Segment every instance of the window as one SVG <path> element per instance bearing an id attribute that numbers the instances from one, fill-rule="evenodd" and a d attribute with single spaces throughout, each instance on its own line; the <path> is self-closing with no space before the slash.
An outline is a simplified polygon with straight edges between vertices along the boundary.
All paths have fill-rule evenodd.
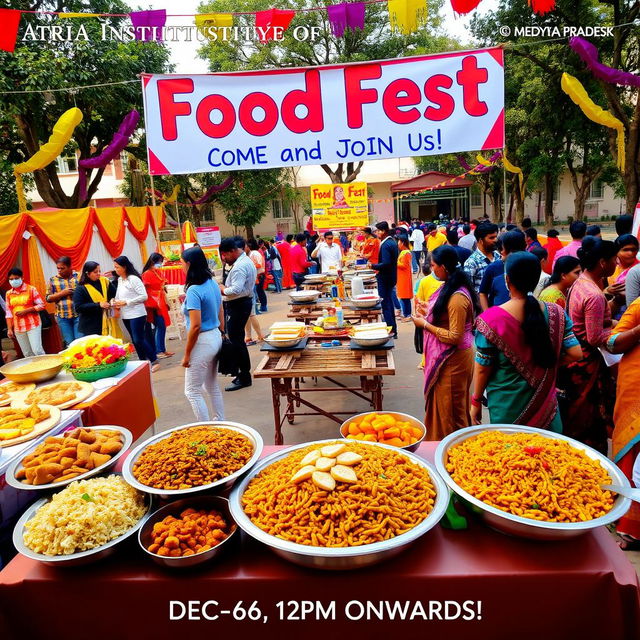
<path id="1" fill-rule="evenodd" d="M 480 189 L 477 187 L 471 187 L 471 201 L 470 203 L 471 207 L 482 207 L 482 195 Z"/>
<path id="2" fill-rule="evenodd" d="M 75 173 L 78 169 L 77 158 L 75 155 L 63 157 L 59 156 L 56 161 L 57 161 L 57 167 L 58 173 L 62 174 L 69 173 Z"/>
<path id="3" fill-rule="evenodd" d="M 601 180 L 597 180 L 592 183 L 590 189 L 590 199 L 602 199 L 604 195 L 604 184 Z"/>
<path id="4" fill-rule="evenodd" d="M 289 208 L 285 206 L 284 202 L 281 200 L 272 200 L 273 219 L 283 219 L 290 218 L 291 214 Z"/>

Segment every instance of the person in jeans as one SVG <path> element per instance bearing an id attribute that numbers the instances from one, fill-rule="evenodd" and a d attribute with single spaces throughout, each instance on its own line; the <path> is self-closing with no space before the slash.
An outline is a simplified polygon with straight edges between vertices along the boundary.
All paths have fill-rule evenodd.
<path id="1" fill-rule="evenodd" d="M 74 291 L 78 284 L 78 276 L 71 266 L 71 259 L 66 256 L 61 256 L 56 263 L 58 275 L 51 277 L 45 300 L 50 303 L 55 303 L 56 307 L 55 313 L 57 322 L 61 332 L 65 349 L 72 342 L 79 337 L 78 327 L 79 319 L 73 307 L 73 299 Z"/>
<path id="2" fill-rule="evenodd" d="M 238 360 L 239 374 L 225 390 L 230 392 L 251 386 L 251 364 L 249 354 L 245 340 L 245 327 L 250 316 L 253 304 L 253 296 L 257 274 L 256 267 L 245 252 L 245 241 L 241 238 L 223 238 L 218 249 L 222 260 L 231 268 L 227 275 L 225 284 L 219 284 L 220 292 L 226 298 L 227 320 L 226 325 L 228 338 L 235 347 Z"/>
<path id="3" fill-rule="evenodd" d="M 175 354 L 166 350 L 166 329 L 171 323 L 166 293 L 166 280 L 161 274 L 160 270 L 164 261 L 163 255 L 154 252 L 149 257 L 143 268 L 142 278 L 148 297 L 145 306 L 147 310 L 147 321 L 145 327 L 145 335 L 147 342 L 155 345 L 158 358 L 169 358 Z"/>
<path id="4" fill-rule="evenodd" d="M 315 263 L 309 260 L 305 244 L 305 236 L 302 232 L 296 235 L 296 245 L 291 248 L 290 256 L 293 278 L 297 291 L 301 290 L 308 268 Z"/>
<path id="5" fill-rule="evenodd" d="M 268 311 L 266 294 L 264 288 L 264 284 L 266 276 L 266 271 L 264 258 L 262 254 L 259 250 L 257 241 L 253 237 L 247 241 L 249 257 L 255 265 L 257 274 L 254 291 L 256 298 L 256 314 L 265 313 Z M 258 307 L 258 301 L 260 306 Z"/>
<path id="6" fill-rule="evenodd" d="M 120 256 L 114 259 L 114 270 L 118 277 L 116 294 L 112 303 L 113 307 L 120 310 L 121 317 L 126 328 L 130 335 L 140 360 L 148 360 L 151 364 L 151 371 L 155 372 L 160 368 L 154 343 L 148 343 L 145 337 L 145 326 L 147 318 L 147 312 L 145 306 L 148 296 L 144 285 L 140 276 L 130 261 L 126 256 Z"/>
<path id="7" fill-rule="evenodd" d="M 42 327 L 39 312 L 45 309 L 45 304 L 36 288 L 24 282 L 22 269 L 12 268 L 8 273 L 8 278 L 11 288 L 6 293 L 6 306 L 7 334 L 9 338 L 16 338 L 24 357 L 28 357 L 45 354 L 42 344 Z"/>
<path id="8" fill-rule="evenodd" d="M 271 272 L 272 272 L 274 282 L 275 292 L 278 293 L 282 292 L 282 285 L 283 271 L 280 254 L 274 243 L 268 242 L 269 257 L 270 257 L 272 268 Z"/>
<path id="9" fill-rule="evenodd" d="M 191 405 L 197 420 L 202 422 L 212 420 L 206 401 L 208 396 L 213 410 L 213 420 L 224 420 L 224 406 L 223 399 L 217 379 L 217 360 L 222 344 L 222 336 L 224 332 L 224 314 L 220 290 L 214 281 L 205 256 L 201 248 L 195 246 L 184 251 L 181 260 L 186 276 L 185 292 L 186 296 L 183 309 L 187 331 L 187 340 L 182 365 L 185 369 L 185 394 Z"/>

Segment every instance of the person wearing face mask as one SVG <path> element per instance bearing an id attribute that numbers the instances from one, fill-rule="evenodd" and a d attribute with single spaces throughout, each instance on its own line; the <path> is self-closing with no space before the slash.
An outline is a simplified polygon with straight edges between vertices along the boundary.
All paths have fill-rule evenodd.
<path id="1" fill-rule="evenodd" d="M 145 306 L 147 313 L 147 321 L 145 325 L 145 338 L 148 344 L 155 344 L 158 358 L 167 358 L 173 356 L 174 352 L 167 352 L 165 339 L 167 327 L 171 324 L 166 293 L 166 281 L 160 270 L 165 259 L 158 253 L 152 253 L 145 264 L 142 273 L 142 280 L 147 293 L 147 300 Z"/>
<path id="2" fill-rule="evenodd" d="M 109 335 L 119 338 L 120 332 L 111 310 L 110 302 L 116 294 L 116 286 L 105 277 L 101 275 L 100 265 L 93 261 L 88 261 L 83 265 L 79 283 L 74 291 L 73 300 L 74 308 L 79 318 L 78 332 L 80 337 L 88 335 Z"/>
<path id="3" fill-rule="evenodd" d="M 6 307 L 7 335 L 11 338 L 15 337 L 25 357 L 45 354 L 42 344 L 42 327 L 39 312 L 45 309 L 45 303 L 36 288 L 24 282 L 22 269 L 12 268 L 7 275 L 11 287 L 6 295 Z"/>

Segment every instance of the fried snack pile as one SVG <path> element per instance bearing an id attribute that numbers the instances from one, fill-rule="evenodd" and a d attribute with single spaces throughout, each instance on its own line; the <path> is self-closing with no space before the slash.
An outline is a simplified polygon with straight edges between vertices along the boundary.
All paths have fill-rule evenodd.
<path id="1" fill-rule="evenodd" d="M 67 555 L 99 547 L 124 534 L 137 524 L 147 511 L 144 494 L 131 487 L 120 476 L 112 475 L 107 477 L 99 477 L 73 482 L 52 497 L 50 501 L 42 505 L 26 524 L 23 538 L 26 546 L 36 552 L 51 556 Z"/>
<path id="2" fill-rule="evenodd" d="M 34 385 L 30 383 L 28 384 L 24 384 L 11 381 L 4 384 L 0 385 L 0 402 L 5 402 L 11 399 L 10 394 L 15 393 L 22 391 L 26 388 L 29 387 L 33 388 Z"/>
<path id="3" fill-rule="evenodd" d="M 34 402 L 56 406 L 66 403 L 75 399 L 78 391 L 82 389 L 82 386 L 76 382 L 61 382 L 37 389 L 30 393 L 25 400 L 27 403 Z"/>
<path id="4" fill-rule="evenodd" d="M 427 469 L 413 462 L 402 452 L 351 441 L 346 445 L 343 441 L 313 445 L 299 449 L 263 469 L 248 485 L 241 499 L 242 508 L 254 524 L 270 535 L 299 544 L 323 547 L 354 547 L 387 540 L 407 532 L 423 521 L 431 512 L 435 503 L 436 492 Z M 301 464 L 331 445 L 346 447 L 338 455 L 353 454 L 352 461 L 357 459 L 357 479 L 353 482 L 338 482 L 332 490 L 322 490 L 312 476 L 300 482 L 291 481 Z"/>
<path id="5" fill-rule="evenodd" d="M 249 439 L 239 432 L 217 427 L 192 427 L 173 432 L 171 436 L 150 445 L 143 450 L 133 466 L 133 476 L 142 484 L 158 489 L 176 490 L 189 488 L 211 483 L 226 477 L 243 467 L 253 455 L 253 446 Z"/>
<path id="6" fill-rule="evenodd" d="M 121 432 L 110 430 L 90 430 L 78 428 L 61 436 L 49 437 L 21 462 L 22 466 L 16 473 L 16 478 L 25 484 L 38 485 L 61 482 L 74 478 L 106 463 L 123 448 L 123 440 Z"/>
<path id="7" fill-rule="evenodd" d="M 567 442 L 530 433 L 505 433 L 498 431 L 486 431 L 449 449 L 446 467 L 454 481 L 463 489 L 479 500 L 505 512 L 535 520 L 570 523 L 586 521 L 605 515 L 613 506 L 614 494 L 599 487 L 612 481 L 601 464 Z"/>
<path id="8" fill-rule="evenodd" d="M 189 508 L 181 512 L 178 518 L 169 515 L 161 521 L 156 523 L 153 528 L 153 543 L 147 548 L 150 552 L 161 556 L 172 557 L 182 557 L 202 553 L 218 545 L 234 531 L 235 525 L 226 522 L 222 515 L 217 510 L 197 510 Z"/>
<path id="9" fill-rule="evenodd" d="M 42 422 L 50 417 L 50 411 L 47 409 L 34 404 L 26 408 L 20 409 L 8 408 L 0 410 L 0 441 L 6 441 L 23 436 L 27 435 L 33 431 L 36 424 Z"/>

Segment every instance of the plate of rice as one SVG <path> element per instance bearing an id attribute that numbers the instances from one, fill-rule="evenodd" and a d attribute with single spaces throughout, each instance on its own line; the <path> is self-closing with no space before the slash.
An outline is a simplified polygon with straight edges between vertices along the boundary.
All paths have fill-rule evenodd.
<path id="1" fill-rule="evenodd" d="M 364 567 L 387 559 L 401 552 L 440 521 L 448 505 L 449 491 L 431 464 L 412 453 L 379 443 L 338 440 L 326 440 L 299 445 L 280 451 L 260 461 L 234 489 L 230 497 L 231 514 L 245 533 L 270 547 L 277 555 L 303 566 L 325 569 L 350 569 Z"/>
<path id="2" fill-rule="evenodd" d="M 14 545 L 19 552 L 32 559 L 55 566 L 75 566 L 96 561 L 113 553 L 117 545 L 137 531 L 142 525 L 150 513 L 151 502 L 149 497 L 127 484 L 119 474 L 74 481 L 57 494 L 37 501 L 26 510 L 16 525 L 13 535 Z"/>
<path id="3" fill-rule="evenodd" d="M 597 527 L 613 523 L 626 513 L 630 506 L 630 499 L 600 488 L 607 483 L 629 487 L 629 481 L 615 464 L 599 452 L 567 436 L 528 426 L 497 424 L 465 428 L 451 434 L 441 441 L 435 453 L 436 467 L 446 483 L 462 500 L 492 528 L 511 535 L 540 540 L 556 540 L 574 537 Z"/>

